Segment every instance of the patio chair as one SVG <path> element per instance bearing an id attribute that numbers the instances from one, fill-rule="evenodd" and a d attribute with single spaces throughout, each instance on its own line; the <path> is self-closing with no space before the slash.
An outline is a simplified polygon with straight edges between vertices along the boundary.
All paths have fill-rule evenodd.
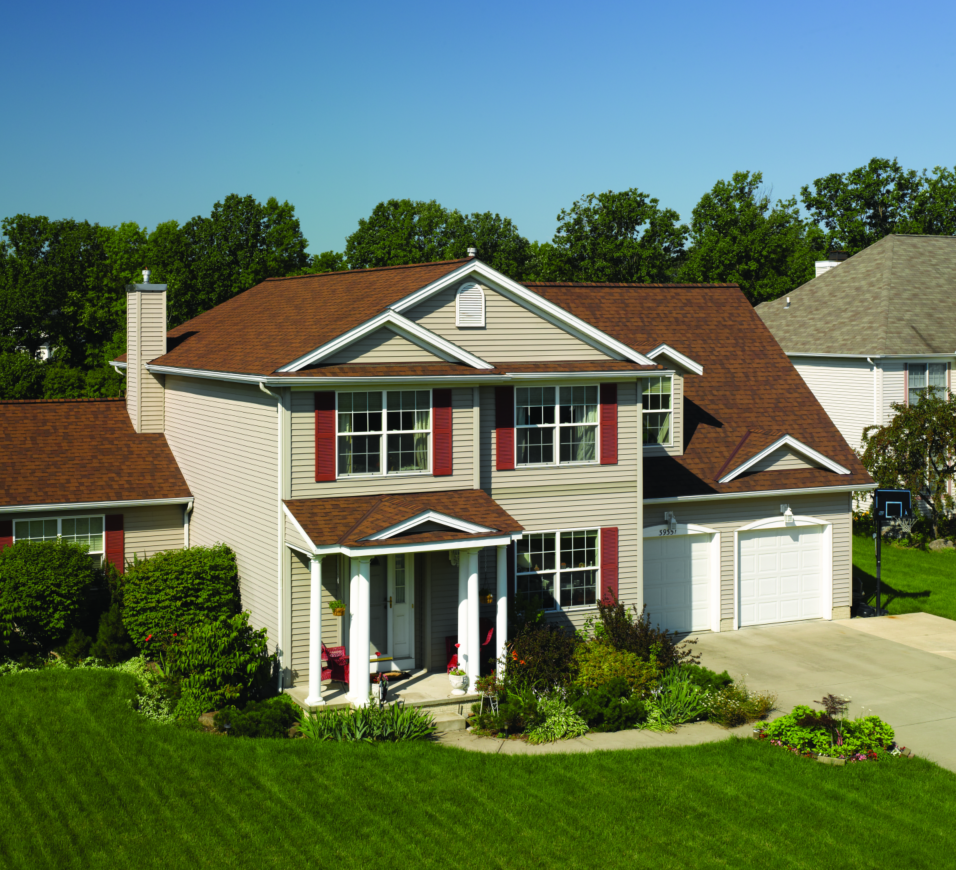
<path id="1" fill-rule="evenodd" d="M 458 666 L 458 655 L 455 649 L 455 644 L 458 642 L 457 635 L 452 636 L 446 636 L 445 640 L 446 650 L 446 656 L 448 661 L 446 672 Z M 490 619 L 482 618 L 479 623 L 479 630 L 480 636 L 485 636 L 485 640 L 481 643 L 481 647 L 487 647 L 492 640 L 495 630 L 494 624 Z"/>
<path id="2" fill-rule="evenodd" d="M 322 678 L 343 683 L 347 686 L 349 682 L 349 659 L 344 646 L 327 648 L 323 642 L 322 647 L 323 655 L 328 664 L 328 668 L 323 668 Z"/>

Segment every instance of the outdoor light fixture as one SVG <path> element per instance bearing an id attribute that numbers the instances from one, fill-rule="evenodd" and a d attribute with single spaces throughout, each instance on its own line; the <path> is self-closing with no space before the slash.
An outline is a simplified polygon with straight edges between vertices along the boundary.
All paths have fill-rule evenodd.
<path id="1" fill-rule="evenodd" d="M 448 553 L 450 563 L 454 566 L 459 566 L 459 550 L 449 550 Z"/>
<path id="2" fill-rule="evenodd" d="M 676 532 L 677 522 L 674 512 L 664 512 L 664 518 L 667 523 L 669 529 L 672 533 Z"/>
<path id="3" fill-rule="evenodd" d="M 782 504 L 781 508 L 784 518 L 785 526 L 791 526 L 795 525 L 795 521 L 792 510 L 788 504 Z"/>

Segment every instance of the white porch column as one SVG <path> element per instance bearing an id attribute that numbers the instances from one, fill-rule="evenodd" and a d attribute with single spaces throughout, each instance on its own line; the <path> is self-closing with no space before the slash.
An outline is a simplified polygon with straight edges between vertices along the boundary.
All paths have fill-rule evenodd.
<path id="1" fill-rule="evenodd" d="M 480 676 L 480 654 L 482 639 L 479 627 L 480 604 L 478 595 L 479 583 L 479 549 L 470 549 L 462 552 L 462 562 L 467 562 L 467 644 L 462 646 L 466 651 L 466 663 L 465 667 L 468 675 L 468 692 L 476 692 L 476 683 Z"/>
<path id="2" fill-rule="evenodd" d="M 508 546 L 497 546 L 497 600 L 495 653 L 497 662 L 496 667 L 499 678 L 503 677 L 503 662 L 508 629 L 507 594 L 507 581 L 508 577 L 507 562 Z"/>
<path id="3" fill-rule="evenodd" d="M 348 699 L 354 706 L 367 706 L 371 686 L 369 661 L 370 649 L 370 556 L 351 560 L 349 655 L 349 684 Z"/>
<path id="4" fill-rule="evenodd" d="M 469 622 L 468 617 L 468 592 L 467 587 L 468 573 L 467 550 L 458 550 L 459 579 L 458 600 L 458 630 L 457 634 L 459 646 L 457 650 L 459 667 L 466 669 L 465 660 L 468 647 L 467 642 Z"/>
<path id="5" fill-rule="evenodd" d="M 305 703 L 309 706 L 319 706 L 325 703 L 322 697 L 321 672 L 322 603 L 322 592 L 321 565 L 324 555 L 311 555 L 310 577 L 309 652 L 309 691 Z"/>

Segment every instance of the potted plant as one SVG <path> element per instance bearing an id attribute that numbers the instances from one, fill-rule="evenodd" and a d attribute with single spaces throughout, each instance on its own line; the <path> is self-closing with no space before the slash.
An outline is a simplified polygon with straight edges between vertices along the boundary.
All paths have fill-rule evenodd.
<path id="1" fill-rule="evenodd" d="M 479 591 L 479 602 L 486 604 L 494 604 L 494 597 L 493 593 L 483 586 Z"/>
<path id="2" fill-rule="evenodd" d="M 448 675 L 452 686 L 452 695 L 459 696 L 466 694 L 464 687 L 466 679 L 466 671 L 459 666 L 455 666 L 448 671 Z"/>
<path id="3" fill-rule="evenodd" d="M 330 609 L 331 609 L 334 616 L 340 617 L 345 615 L 345 604 L 340 600 L 334 600 L 329 602 Z"/>

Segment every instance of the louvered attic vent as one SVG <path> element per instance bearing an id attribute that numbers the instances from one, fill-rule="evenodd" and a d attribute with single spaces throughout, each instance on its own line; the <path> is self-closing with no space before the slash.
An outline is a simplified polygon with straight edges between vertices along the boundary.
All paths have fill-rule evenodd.
<path id="1" fill-rule="evenodd" d="M 471 282 L 465 284 L 458 290 L 456 298 L 456 325 L 460 327 L 485 327 L 485 301 L 483 291 L 478 284 Z"/>

